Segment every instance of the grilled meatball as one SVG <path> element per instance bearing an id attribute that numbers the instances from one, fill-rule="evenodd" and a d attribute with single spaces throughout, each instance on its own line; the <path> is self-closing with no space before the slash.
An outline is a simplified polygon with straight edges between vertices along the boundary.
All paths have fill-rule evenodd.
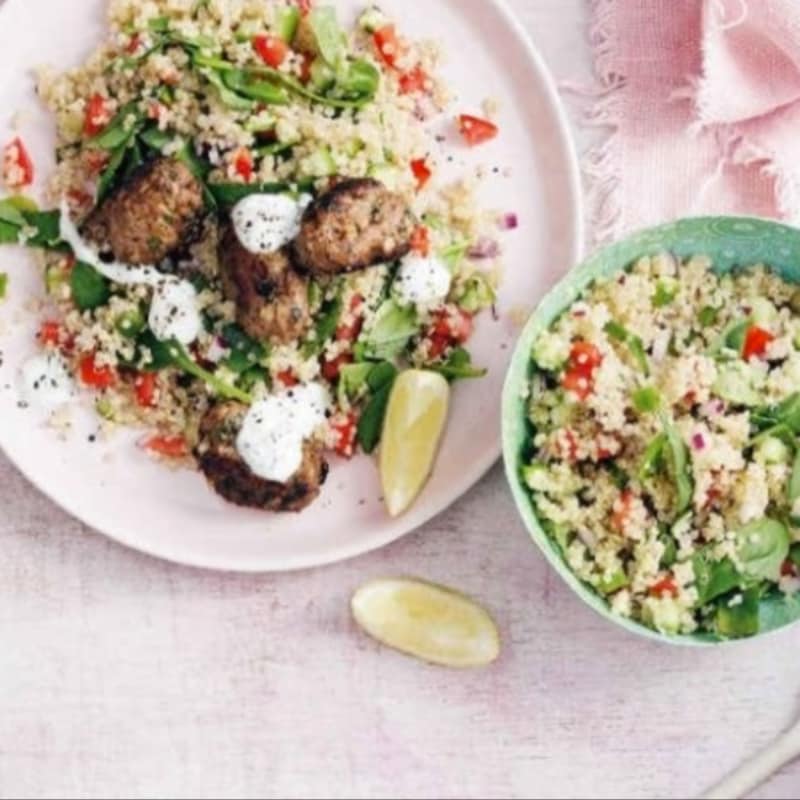
<path id="1" fill-rule="evenodd" d="M 377 181 L 370 179 L 349 179 L 341 182 L 310 205 L 303 216 L 300 233 L 293 245 L 293 254 L 298 267 L 318 275 L 345 273 L 400 259 L 410 251 L 412 234 L 416 223 L 413 215 L 404 200 Z"/>
<path id="2" fill-rule="evenodd" d="M 226 402 L 212 407 L 203 419 L 200 428 L 200 440 L 195 453 L 201 470 L 217 493 L 230 502 L 240 506 L 278 512 L 299 512 L 311 504 L 319 495 L 327 477 L 329 468 L 324 458 L 321 445 L 309 441 L 305 443 L 302 465 L 296 474 L 285 484 L 265 480 L 256 476 L 242 459 L 235 446 L 236 438 L 247 413 L 247 407 L 237 402 Z"/>
<path id="3" fill-rule="evenodd" d="M 219 252 L 219 267 L 225 296 L 236 305 L 238 322 L 251 337 L 261 341 L 269 340 L 277 344 L 288 344 L 304 336 L 310 328 L 312 321 L 308 298 L 308 281 L 293 269 L 286 251 L 263 254 L 252 253 L 241 244 L 233 226 L 228 224 L 222 237 Z"/>
<path id="4" fill-rule="evenodd" d="M 183 162 L 167 158 L 157 158 L 142 166 L 107 200 L 90 216 L 84 228 L 84 235 L 103 250 L 111 253 L 116 260 L 133 265 L 158 264 L 187 241 L 200 218 L 204 207 L 203 187 Z"/>

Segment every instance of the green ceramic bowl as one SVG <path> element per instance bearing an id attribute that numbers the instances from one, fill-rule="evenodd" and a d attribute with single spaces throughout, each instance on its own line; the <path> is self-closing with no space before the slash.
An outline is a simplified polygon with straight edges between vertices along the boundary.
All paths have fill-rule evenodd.
<path id="1" fill-rule="evenodd" d="M 527 419 L 525 392 L 534 370 L 531 354 L 534 341 L 574 302 L 585 288 L 599 278 L 606 278 L 622 271 L 642 256 L 668 251 L 680 257 L 703 254 L 712 258 L 717 271 L 722 273 L 761 263 L 768 265 L 786 280 L 800 285 L 800 230 L 773 222 L 752 218 L 711 217 L 684 220 L 640 232 L 599 252 L 571 271 L 546 297 L 532 316 L 522 333 L 507 376 L 503 402 L 503 445 L 507 477 L 520 513 L 532 537 L 553 567 L 584 602 L 608 620 L 634 633 L 671 644 L 697 646 L 718 644 L 724 641 L 712 635 L 672 636 L 662 635 L 638 623 L 612 614 L 605 600 L 591 588 L 578 579 L 566 564 L 558 547 L 544 531 L 537 517 L 530 493 L 521 479 L 521 466 L 531 438 L 531 427 Z M 800 597 L 791 598 L 775 597 L 761 603 L 761 635 L 777 630 L 800 620 Z"/>

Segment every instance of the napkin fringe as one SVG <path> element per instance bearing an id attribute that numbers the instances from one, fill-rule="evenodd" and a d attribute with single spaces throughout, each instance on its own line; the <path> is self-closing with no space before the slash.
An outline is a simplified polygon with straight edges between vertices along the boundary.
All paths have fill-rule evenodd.
<path id="1" fill-rule="evenodd" d="M 622 116 L 622 91 L 627 83 L 627 77 L 620 73 L 618 62 L 618 31 L 615 0 L 590 0 L 592 23 L 589 36 L 593 51 L 596 90 L 587 93 L 582 114 L 587 126 L 606 130 L 603 141 L 585 152 L 582 162 L 586 191 L 586 201 L 593 241 L 590 243 L 596 246 L 617 238 L 622 220 L 621 173 L 621 143 L 619 127 Z"/>

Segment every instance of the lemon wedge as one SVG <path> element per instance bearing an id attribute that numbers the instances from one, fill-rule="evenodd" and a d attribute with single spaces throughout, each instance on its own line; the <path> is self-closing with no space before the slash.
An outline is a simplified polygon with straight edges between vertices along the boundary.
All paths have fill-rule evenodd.
<path id="1" fill-rule="evenodd" d="M 352 600 L 352 611 L 355 619 L 365 632 L 383 644 L 399 651 L 437 665 L 462 669 L 488 666 L 498 658 L 500 651 L 500 637 L 495 623 L 484 609 L 462 594 L 441 586 L 407 579 L 372 581 L 357 591 Z"/>
<path id="2" fill-rule="evenodd" d="M 396 517 L 408 510 L 422 491 L 431 473 L 448 416 L 450 389 L 448 382 L 439 373 L 417 370 L 408 370 L 399 376 L 391 392 L 383 430 L 380 455 L 380 470 L 386 506 L 391 516 Z"/>

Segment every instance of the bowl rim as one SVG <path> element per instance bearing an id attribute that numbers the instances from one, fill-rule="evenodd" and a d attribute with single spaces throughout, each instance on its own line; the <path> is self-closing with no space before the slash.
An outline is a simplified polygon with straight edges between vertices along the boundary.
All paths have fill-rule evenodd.
<path id="1" fill-rule="evenodd" d="M 800 237 L 800 228 L 775 220 L 752 215 L 706 215 L 682 218 L 633 231 L 614 242 L 597 247 L 584 259 L 565 273 L 539 302 L 520 333 L 505 379 L 502 401 L 502 436 L 504 471 L 518 512 L 529 535 L 549 564 L 584 604 L 608 622 L 640 638 L 665 645 L 686 648 L 734 647 L 786 631 L 800 624 L 799 619 L 745 638 L 728 639 L 705 633 L 683 634 L 664 634 L 641 623 L 614 613 L 604 599 L 570 569 L 552 541 L 542 528 L 530 492 L 523 483 L 519 467 L 522 448 L 529 425 L 524 409 L 529 397 L 529 383 L 533 368 L 531 352 L 534 341 L 541 329 L 540 314 L 560 299 L 558 314 L 562 314 L 597 277 L 595 273 L 603 263 L 620 259 L 625 251 L 641 239 L 642 255 L 647 252 L 646 238 L 663 236 L 677 231 L 682 224 L 713 225 L 722 223 L 735 225 L 753 223 L 783 232 L 784 236 Z M 626 258 L 620 265 L 609 269 L 607 274 L 616 274 L 628 268 L 635 260 Z"/>

